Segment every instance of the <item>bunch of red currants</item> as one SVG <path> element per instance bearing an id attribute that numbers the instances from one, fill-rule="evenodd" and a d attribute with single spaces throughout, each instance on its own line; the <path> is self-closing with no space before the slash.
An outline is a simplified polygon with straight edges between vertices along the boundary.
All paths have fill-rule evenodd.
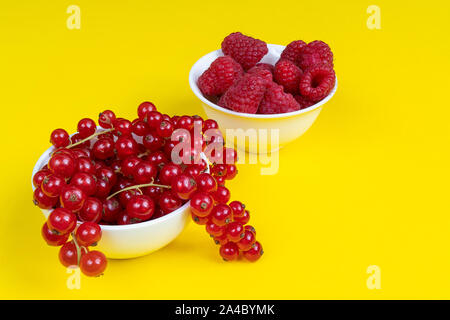
<path id="1" fill-rule="evenodd" d="M 236 165 L 237 153 L 235 149 L 224 147 L 224 140 L 216 121 L 211 119 L 204 120 L 199 116 L 170 116 L 160 113 L 151 102 L 142 102 L 138 108 L 138 118 L 131 122 L 123 118 L 117 118 L 113 111 L 107 110 L 98 115 L 99 129 L 93 120 L 86 118 L 79 121 L 76 134 L 71 136 L 63 129 L 56 129 L 51 134 L 50 140 L 55 148 L 48 163 L 33 176 L 34 202 L 39 208 L 52 210 L 42 229 L 42 235 L 49 245 L 60 246 L 59 259 L 64 266 L 78 266 L 86 276 L 97 276 L 102 274 L 108 263 L 103 253 L 88 249 L 101 240 L 101 224 L 126 225 L 159 218 L 176 210 L 189 200 L 193 221 L 206 226 L 206 230 L 220 246 L 220 254 L 227 261 L 236 260 L 241 252 L 247 260 L 256 261 L 263 253 L 261 245 L 255 238 L 255 229 L 248 224 L 249 212 L 240 201 L 230 201 L 230 192 L 225 186 L 225 182 L 234 178 L 237 173 Z"/>

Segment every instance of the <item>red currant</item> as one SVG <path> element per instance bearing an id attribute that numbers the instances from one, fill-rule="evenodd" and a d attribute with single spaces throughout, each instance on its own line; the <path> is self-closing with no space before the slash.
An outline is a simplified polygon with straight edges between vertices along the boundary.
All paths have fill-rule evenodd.
<path id="1" fill-rule="evenodd" d="M 220 251 L 219 249 L 220 254 L 225 261 L 232 261 L 237 259 L 239 255 L 239 250 L 238 246 L 234 243 L 232 242 L 228 242 L 220 247 Z"/>
<path id="2" fill-rule="evenodd" d="M 68 210 L 64 208 L 58 208 L 53 210 L 48 217 L 47 222 L 48 228 L 61 234 L 66 234 L 71 232 L 75 229 L 76 225 L 77 218 L 75 214 Z"/>
<path id="3" fill-rule="evenodd" d="M 58 176 L 52 174 L 47 176 L 46 176 L 42 182 L 41 187 L 42 191 L 49 197 L 57 197 L 61 194 L 62 188 L 67 185 L 66 184 L 64 179 Z"/>
<path id="4" fill-rule="evenodd" d="M 226 147 L 226 148 L 223 149 L 223 164 L 235 164 L 235 163 L 238 159 L 237 151 L 234 149 Z"/>
<path id="5" fill-rule="evenodd" d="M 51 171 L 47 169 L 40 169 L 33 177 L 33 184 L 36 188 L 40 187 L 43 181 L 47 176 L 51 175 Z"/>
<path id="6" fill-rule="evenodd" d="M 206 224 L 206 230 L 211 236 L 218 237 L 222 236 L 225 232 L 226 230 L 224 226 L 219 226 L 217 225 L 213 222 L 212 221 L 208 221 Z"/>
<path id="7" fill-rule="evenodd" d="M 86 196 L 84 192 L 80 189 L 76 187 L 72 186 L 67 186 L 63 188 L 63 189 L 60 196 L 60 200 L 62 207 L 67 209 L 73 212 L 76 212 L 80 210 L 83 206 L 86 199 Z"/>
<path id="8" fill-rule="evenodd" d="M 182 174 L 182 169 L 179 165 L 171 163 L 170 163 L 161 168 L 161 170 L 159 174 L 159 178 L 162 184 L 167 185 L 171 185 L 172 182 L 175 177 L 181 174 Z"/>
<path id="9" fill-rule="evenodd" d="M 232 211 L 230 207 L 228 205 L 224 204 L 218 204 L 212 209 L 211 214 L 211 221 L 220 226 L 223 226 L 231 222 L 232 218 Z"/>
<path id="10" fill-rule="evenodd" d="M 118 220 L 117 219 L 122 210 L 121 206 L 119 202 L 116 198 L 111 198 L 110 199 L 106 199 L 103 203 L 102 220 L 108 222 L 113 223 Z"/>
<path id="11" fill-rule="evenodd" d="M 99 140 L 95 142 L 92 148 L 92 150 L 94 157 L 98 159 L 103 160 L 110 158 L 114 156 L 114 142 L 112 139 L 108 138 L 100 138 Z"/>
<path id="12" fill-rule="evenodd" d="M 91 222 L 85 222 L 78 226 L 78 227 L 75 233 L 76 239 L 79 244 L 86 247 L 96 245 L 101 238 L 102 232 L 100 227 L 97 223 Z"/>
<path id="13" fill-rule="evenodd" d="M 203 123 L 203 132 L 204 132 L 211 129 L 218 129 L 219 127 L 216 121 L 212 119 L 205 119 Z"/>
<path id="14" fill-rule="evenodd" d="M 182 206 L 182 201 L 170 190 L 165 190 L 161 195 L 159 201 L 159 205 L 161 209 L 162 209 L 164 213 L 169 213 L 177 209 Z"/>
<path id="15" fill-rule="evenodd" d="M 107 265 L 107 260 L 104 254 L 98 251 L 94 250 L 87 253 L 81 257 L 80 264 L 80 268 L 83 274 L 93 277 L 102 275 Z"/>
<path id="16" fill-rule="evenodd" d="M 53 246 L 60 246 L 64 244 L 68 239 L 70 235 L 69 233 L 65 234 L 61 234 L 48 228 L 47 222 L 46 224 L 45 222 L 41 230 L 41 234 L 44 239 L 48 245 Z"/>
<path id="17" fill-rule="evenodd" d="M 95 174 L 96 170 L 92 160 L 86 157 L 81 157 L 75 160 L 75 172 L 81 172 L 91 174 Z"/>
<path id="18" fill-rule="evenodd" d="M 161 137 L 166 138 L 170 137 L 173 132 L 174 128 L 174 127 L 171 121 L 169 120 L 162 120 L 159 125 L 156 129 L 156 133 Z"/>
<path id="19" fill-rule="evenodd" d="M 178 119 L 177 128 L 184 129 L 188 131 L 190 131 L 192 130 L 194 125 L 194 121 L 192 117 L 185 115 L 183 115 Z"/>
<path id="20" fill-rule="evenodd" d="M 151 128 L 156 130 L 157 127 L 159 127 L 159 125 L 162 120 L 162 115 L 160 112 L 156 111 L 151 111 L 147 113 L 147 115 L 146 119 L 149 126 Z"/>
<path id="21" fill-rule="evenodd" d="M 70 139 L 69 135 L 66 130 L 62 129 L 55 129 L 51 134 L 50 138 L 50 142 L 57 148 L 64 147 L 68 146 L 70 143 Z"/>
<path id="22" fill-rule="evenodd" d="M 150 130 L 147 123 L 142 120 L 138 119 L 135 119 L 132 123 L 132 132 L 136 135 L 141 137 L 147 134 L 149 131 Z"/>
<path id="23" fill-rule="evenodd" d="M 194 164 L 195 165 L 190 165 L 185 169 L 184 173 L 194 178 L 195 179 L 201 172 L 199 166 Z"/>
<path id="24" fill-rule="evenodd" d="M 225 179 L 227 180 L 231 180 L 236 176 L 238 171 L 236 166 L 233 164 L 227 164 L 226 167 L 226 174 Z"/>
<path id="25" fill-rule="evenodd" d="M 136 155 L 138 151 L 138 146 L 135 140 L 132 137 L 120 136 L 115 143 L 115 147 L 117 152 L 117 155 L 119 159 L 123 159 L 127 157 L 132 155 Z"/>
<path id="26" fill-rule="evenodd" d="M 196 190 L 197 188 L 196 182 L 194 178 L 185 174 L 183 174 L 176 176 L 172 181 L 171 186 L 172 190 L 179 198 L 184 200 L 188 200 Z"/>
<path id="27" fill-rule="evenodd" d="M 217 190 L 213 193 L 212 192 L 212 196 L 217 203 L 221 203 L 226 204 L 230 200 L 230 196 L 231 196 L 230 192 L 227 188 L 222 186 L 218 186 Z"/>
<path id="28" fill-rule="evenodd" d="M 143 145 L 149 150 L 153 152 L 159 150 L 163 145 L 164 141 L 162 138 L 155 134 L 150 132 L 145 135 L 143 139 Z"/>
<path id="29" fill-rule="evenodd" d="M 199 191 L 203 191 L 208 193 L 212 193 L 216 191 L 218 186 L 216 181 L 214 177 L 210 174 L 208 173 L 201 173 L 196 179 L 197 184 L 198 188 Z"/>
<path id="30" fill-rule="evenodd" d="M 154 180 L 156 176 L 158 171 L 156 166 L 151 163 L 147 161 L 142 161 L 136 165 L 133 170 L 133 177 L 136 183 L 139 184 L 145 184 L 149 183 L 153 180 Z"/>
<path id="31" fill-rule="evenodd" d="M 216 176 L 215 178 L 218 185 L 219 186 L 220 186 L 224 187 L 225 185 L 225 183 L 226 181 L 224 176 Z"/>
<path id="32" fill-rule="evenodd" d="M 245 230 L 242 238 L 237 242 L 236 243 L 240 250 L 243 251 L 247 251 L 251 249 L 253 245 L 256 241 L 256 238 L 254 233 L 248 230 Z"/>
<path id="33" fill-rule="evenodd" d="M 202 217 L 208 217 L 212 210 L 214 205 L 214 201 L 212 197 L 207 193 L 203 192 L 196 192 L 192 197 L 190 203 L 190 207 L 192 212 L 197 216 Z"/>
<path id="34" fill-rule="evenodd" d="M 245 209 L 245 205 L 239 201 L 231 201 L 229 205 L 231 208 L 233 212 L 233 216 L 234 218 L 238 217 L 242 217 L 244 214 Z"/>
<path id="35" fill-rule="evenodd" d="M 73 241 L 69 241 L 62 246 L 61 247 L 59 251 L 59 259 L 62 265 L 66 267 L 73 266 L 77 266 L 78 262 L 78 255 L 76 246 Z M 86 250 L 82 249 L 80 250 L 81 256 L 82 257 L 86 252 Z"/>
<path id="36" fill-rule="evenodd" d="M 114 171 L 110 168 L 105 166 L 98 169 L 97 168 L 96 174 L 97 180 L 103 180 L 107 182 L 110 186 L 114 186 L 116 184 L 117 180 L 117 176 Z"/>
<path id="37" fill-rule="evenodd" d="M 76 144 L 85 139 L 81 137 L 79 133 L 75 133 L 77 134 L 72 135 L 70 139 L 72 144 Z M 89 148 L 91 147 L 91 141 L 88 140 L 84 142 L 77 145 L 78 147 Z"/>
<path id="38" fill-rule="evenodd" d="M 234 221 L 229 223 L 226 228 L 228 228 L 226 230 L 228 239 L 233 242 L 237 242 L 241 240 L 244 236 L 244 228 L 242 224 L 238 222 Z"/>
<path id="39" fill-rule="evenodd" d="M 156 152 L 152 152 L 148 157 L 148 161 L 157 166 L 163 166 L 168 163 L 168 161 L 166 157 L 162 151 L 154 151 Z"/>
<path id="40" fill-rule="evenodd" d="M 216 244 L 218 244 L 223 245 L 231 241 L 228 240 L 227 234 L 228 233 L 224 232 L 219 236 L 217 236 L 213 237 L 215 245 Z"/>
<path id="41" fill-rule="evenodd" d="M 95 122 L 91 119 L 87 118 L 84 118 L 79 121 L 77 126 L 78 132 L 81 138 L 86 138 L 92 135 L 96 132 L 96 126 Z"/>
<path id="42" fill-rule="evenodd" d="M 251 247 L 249 250 L 243 252 L 243 256 L 249 261 L 253 262 L 258 260 L 262 255 L 264 253 L 261 245 L 257 240 Z"/>
<path id="43" fill-rule="evenodd" d="M 59 154 L 54 154 L 51 158 L 48 163 L 49 170 L 54 174 L 63 178 L 71 178 L 72 176 L 75 172 L 75 163 L 74 159 L 66 154 L 58 153 Z"/>
<path id="44" fill-rule="evenodd" d="M 114 123 L 114 135 L 121 137 L 131 136 L 132 132 L 132 125 L 130 121 L 126 119 L 121 118 L 117 118 Z"/>
<path id="45" fill-rule="evenodd" d="M 134 223 L 132 219 L 129 216 L 126 211 L 124 211 L 120 213 L 116 221 L 118 225 L 125 225 L 132 224 Z"/>
<path id="46" fill-rule="evenodd" d="M 49 209 L 55 207 L 58 202 L 58 197 L 52 197 L 54 198 L 49 197 L 44 193 L 40 187 L 39 187 L 37 188 L 36 188 L 33 194 L 33 201 L 35 205 L 42 209 Z"/>
<path id="47" fill-rule="evenodd" d="M 155 105 L 153 103 L 145 101 L 146 102 L 142 102 L 138 107 L 138 111 L 137 111 L 139 119 L 144 120 L 145 120 L 148 113 L 157 110 Z"/>
<path id="48" fill-rule="evenodd" d="M 197 224 L 201 225 L 205 225 L 207 224 L 209 220 L 208 217 L 201 217 L 197 216 L 193 213 L 191 211 L 191 216 L 193 221 Z"/>
<path id="49" fill-rule="evenodd" d="M 141 159 L 134 155 L 128 157 L 123 160 L 122 159 L 121 168 L 121 173 L 124 175 L 128 177 L 132 177 L 135 166 L 141 162 Z"/>
<path id="50" fill-rule="evenodd" d="M 116 117 L 113 111 L 109 110 L 106 110 L 99 114 L 99 124 L 102 128 L 109 129 L 107 128 L 112 128 L 114 123 L 116 119 Z"/>
<path id="51" fill-rule="evenodd" d="M 158 203 L 160 197 L 163 191 L 161 187 L 155 186 L 149 186 L 141 189 L 145 195 L 146 195 L 153 199 L 155 203 Z"/>
<path id="52" fill-rule="evenodd" d="M 78 216 L 81 221 L 88 222 L 93 222 L 97 223 L 101 220 L 102 216 L 103 206 L 102 202 L 97 198 L 93 197 L 88 197 L 85 202 L 82 208 L 78 214 Z"/>
<path id="53" fill-rule="evenodd" d="M 234 217 L 234 220 L 243 224 L 244 225 L 248 223 L 250 219 L 250 215 L 248 210 L 244 210 L 244 214 L 243 212 L 242 216 L 238 217 Z"/>
<path id="54" fill-rule="evenodd" d="M 244 228 L 246 231 L 250 231 L 251 232 L 256 236 L 256 231 L 254 227 L 250 225 L 245 225 Z"/>
<path id="55" fill-rule="evenodd" d="M 95 177 L 93 175 L 85 173 L 76 173 L 73 177 L 70 182 L 70 185 L 77 187 L 80 189 L 88 196 L 94 195 L 97 191 L 97 181 Z"/>
<path id="56" fill-rule="evenodd" d="M 97 191 L 95 195 L 95 197 L 100 198 L 104 198 L 108 196 L 111 190 L 111 185 L 106 181 L 102 179 L 97 179 Z"/>
<path id="57" fill-rule="evenodd" d="M 154 213 L 155 209 L 155 205 L 152 199 L 145 195 L 137 195 L 130 199 L 127 205 L 126 209 L 127 213 L 131 218 L 138 219 L 142 221 L 145 221 L 150 219 Z"/>
<path id="58" fill-rule="evenodd" d="M 211 168 L 211 172 L 213 176 L 217 177 L 221 177 L 226 176 L 227 172 L 227 168 L 226 165 L 222 164 L 216 164 Z"/>

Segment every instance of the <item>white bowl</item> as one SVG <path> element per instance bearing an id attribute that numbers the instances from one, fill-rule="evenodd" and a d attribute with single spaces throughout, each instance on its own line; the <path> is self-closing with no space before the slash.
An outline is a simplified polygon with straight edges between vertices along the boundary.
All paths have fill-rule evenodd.
<path id="1" fill-rule="evenodd" d="M 280 114 L 272 114 L 268 115 L 241 113 L 233 111 L 219 106 L 213 103 L 203 96 L 197 84 L 197 80 L 216 58 L 224 55 L 220 49 L 207 54 L 198 60 L 193 66 L 190 71 L 189 78 L 189 83 L 192 90 L 200 101 L 208 117 L 216 120 L 221 129 L 241 129 L 245 131 L 249 129 L 255 130 L 258 137 L 257 141 L 244 143 L 238 140 L 235 144 L 239 149 L 253 152 L 264 153 L 268 151 L 274 151 L 295 140 L 302 135 L 309 129 L 316 119 L 321 111 L 323 105 L 331 99 L 335 93 L 337 88 L 337 79 L 334 87 L 328 96 L 321 101 L 307 108 L 298 111 Z M 280 45 L 268 44 L 268 54 L 262 58 L 261 62 L 266 63 L 275 64 L 278 60 L 285 47 Z M 279 131 L 279 142 L 267 143 L 267 149 L 259 144 L 261 128 L 264 131 L 274 129 Z M 270 137 L 270 130 L 267 135 Z"/>
<path id="2" fill-rule="evenodd" d="M 133 258 L 145 255 L 155 251 L 165 246 L 175 239 L 184 229 L 190 220 L 190 214 L 189 201 L 180 208 L 162 217 L 156 219 L 135 224 L 125 225 L 101 225 L 102 232 L 102 236 L 96 248 L 104 253 L 108 258 L 117 259 L 126 259 Z M 31 183 L 34 192 L 35 188 L 33 184 L 33 175 L 46 165 L 55 148 L 50 146 L 41 156 L 35 165 L 33 170 Z M 50 210 L 41 209 L 46 218 L 50 215 Z"/>

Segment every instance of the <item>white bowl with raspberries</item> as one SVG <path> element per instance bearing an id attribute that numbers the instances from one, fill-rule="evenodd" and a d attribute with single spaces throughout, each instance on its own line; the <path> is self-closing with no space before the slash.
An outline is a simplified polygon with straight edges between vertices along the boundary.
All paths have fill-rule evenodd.
<path id="1" fill-rule="evenodd" d="M 199 59 L 190 70 L 189 83 L 192 90 L 201 102 L 207 116 L 216 120 L 221 128 L 234 130 L 224 134 L 235 141 L 226 141 L 235 144 L 239 149 L 254 153 L 263 153 L 275 151 L 303 135 L 312 125 L 320 113 L 323 107 L 334 95 L 337 89 L 337 80 L 333 68 L 333 54 L 325 42 L 315 41 L 307 44 L 300 40 L 292 42 L 287 46 L 272 44 L 266 44 L 260 40 L 245 36 L 240 33 L 232 33 L 223 40 L 221 49 L 209 53 Z"/>

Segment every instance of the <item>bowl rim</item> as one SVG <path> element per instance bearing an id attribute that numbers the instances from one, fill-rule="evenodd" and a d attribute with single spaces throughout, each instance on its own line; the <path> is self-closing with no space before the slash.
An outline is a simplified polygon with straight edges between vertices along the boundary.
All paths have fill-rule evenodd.
<path id="1" fill-rule="evenodd" d="M 222 49 L 216 50 L 206 54 L 197 60 L 191 68 L 189 75 L 189 85 L 194 94 L 204 103 L 212 108 L 222 112 L 243 118 L 264 119 L 277 119 L 291 117 L 310 112 L 320 107 L 332 98 L 337 90 L 338 82 L 337 76 L 335 76 L 335 85 L 327 97 L 326 97 L 312 106 L 296 111 L 278 114 L 257 114 L 243 113 L 230 110 L 213 103 L 203 96 L 197 84 L 197 79 L 194 79 L 194 74 L 200 67 L 204 60 L 208 60 L 213 57 L 223 56 Z M 269 50 L 279 50 L 281 51 L 286 47 L 282 45 L 272 44 L 267 44 Z"/>
<path id="2" fill-rule="evenodd" d="M 190 200 L 189 200 L 179 208 L 161 217 L 157 218 L 153 220 L 144 221 L 139 223 L 124 225 L 107 225 L 99 224 L 102 230 L 109 231 L 119 231 L 135 229 L 148 227 L 157 224 L 166 222 L 168 220 L 174 219 L 179 216 L 182 215 L 187 208 L 190 204 Z M 36 188 L 33 183 L 33 178 L 35 174 L 47 164 L 51 154 L 56 149 L 53 145 L 41 154 L 35 165 L 32 172 L 31 179 L 31 184 L 33 192 L 34 192 Z M 39 208 L 42 212 L 51 211 L 48 209 L 44 209 Z M 209 172 L 209 164 L 207 161 L 207 168 L 205 172 Z M 206 156 L 202 152 L 201 157 L 206 160 Z M 105 130 L 98 126 L 97 128 L 101 130 Z M 82 223 L 80 220 L 78 223 Z"/>

